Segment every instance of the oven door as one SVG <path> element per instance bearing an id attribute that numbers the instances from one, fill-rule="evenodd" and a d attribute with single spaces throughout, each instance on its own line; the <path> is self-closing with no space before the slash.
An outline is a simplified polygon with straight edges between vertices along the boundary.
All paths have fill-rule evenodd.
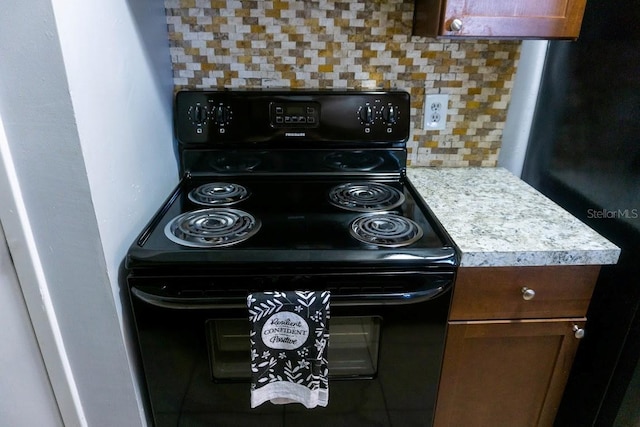
<path id="1" fill-rule="evenodd" d="M 185 298 L 186 304 L 178 298 L 163 298 L 160 285 L 155 293 L 149 281 L 136 282 L 131 288 L 132 302 L 149 399 L 156 427 L 195 426 L 400 426 L 431 426 L 441 366 L 447 316 L 451 294 L 451 279 L 444 279 L 428 284 L 422 289 L 385 298 L 380 293 L 332 296 L 328 359 L 330 375 L 328 407 L 308 409 L 299 404 L 277 405 L 266 403 L 255 409 L 250 408 L 250 375 L 249 326 L 247 310 L 241 307 L 243 301 L 219 301 L 214 298 Z"/>

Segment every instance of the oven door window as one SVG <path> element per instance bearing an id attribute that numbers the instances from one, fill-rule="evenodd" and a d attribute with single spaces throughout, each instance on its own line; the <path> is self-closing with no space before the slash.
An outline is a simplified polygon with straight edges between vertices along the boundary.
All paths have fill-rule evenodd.
<path id="1" fill-rule="evenodd" d="M 330 378 L 336 379 L 343 378 L 374 378 L 378 370 L 378 364 L 382 318 L 378 316 L 358 316 L 356 317 L 332 317 L 330 321 L 330 334 L 328 356 Z M 250 360 L 249 323 L 246 319 L 209 319 L 206 324 L 211 375 L 214 381 L 247 381 L 250 377 Z"/>

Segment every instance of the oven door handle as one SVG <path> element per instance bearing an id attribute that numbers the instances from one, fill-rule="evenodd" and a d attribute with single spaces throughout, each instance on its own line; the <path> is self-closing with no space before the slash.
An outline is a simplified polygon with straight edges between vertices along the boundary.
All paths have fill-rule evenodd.
<path id="1" fill-rule="evenodd" d="M 346 295 L 336 294 L 331 294 L 331 305 L 336 306 L 355 306 L 378 305 L 393 305 L 414 304 L 424 302 L 435 298 L 443 294 L 452 287 L 452 280 L 439 280 L 430 282 L 429 288 L 415 290 L 406 292 L 380 293 L 370 293 L 350 294 Z"/>
<path id="2" fill-rule="evenodd" d="M 452 285 L 452 280 L 439 280 L 431 282 L 428 288 L 405 292 L 379 293 L 337 294 L 331 294 L 331 306 L 361 306 L 414 304 L 434 299 L 449 290 Z M 133 286 L 130 291 L 136 298 L 148 304 L 159 307 L 173 309 L 228 309 L 247 308 L 246 299 L 237 296 L 231 297 L 177 297 L 152 293 Z"/>

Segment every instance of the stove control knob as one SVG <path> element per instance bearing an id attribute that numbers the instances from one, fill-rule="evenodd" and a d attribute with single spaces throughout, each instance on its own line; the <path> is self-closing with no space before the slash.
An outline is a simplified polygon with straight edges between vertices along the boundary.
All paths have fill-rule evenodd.
<path id="1" fill-rule="evenodd" d="M 387 124 L 393 124 L 397 123 L 398 117 L 398 109 L 396 106 L 390 105 L 384 109 L 382 114 L 384 119 Z"/>
<path id="2" fill-rule="evenodd" d="M 219 125 L 223 125 L 229 122 L 231 118 L 231 111 L 229 107 L 224 105 L 219 105 L 215 108 L 213 116 L 215 123 Z"/>
<path id="3" fill-rule="evenodd" d="M 190 107 L 189 111 L 189 115 L 192 123 L 196 125 L 200 125 L 204 124 L 207 120 L 208 116 L 208 108 L 199 104 L 195 104 L 197 105 Z"/>
<path id="4" fill-rule="evenodd" d="M 367 104 L 368 105 L 361 106 L 359 112 L 359 116 L 363 124 L 369 125 L 374 123 L 374 110 L 372 106 Z"/>

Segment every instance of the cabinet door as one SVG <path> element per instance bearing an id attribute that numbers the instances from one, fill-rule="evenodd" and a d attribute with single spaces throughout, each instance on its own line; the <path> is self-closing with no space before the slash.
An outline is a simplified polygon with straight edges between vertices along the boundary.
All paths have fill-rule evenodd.
<path id="1" fill-rule="evenodd" d="M 437 35 L 449 37 L 454 36 L 475 37 L 524 38 L 552 38 L 574 39 L 578 37 L 587 0 L 442 0 L 438 6 L 434 0 L 416 0 L 416 17 L 414 33 L 418 35 L 436 35 L 427 33 L 434 30 L 433 20 L 439 19 L 439 29 Z"/>
<path id="2" fill-rule="evenodd" d="M 552 426 L 579 341 L 574 335 L 573 325 L 583 328 L 586 318 L 572 319 L 450 322 L 449 327 L 435 418 L 435 426 L 469 427 L 476 426 L 504 427 L 523 426 Z"/>

